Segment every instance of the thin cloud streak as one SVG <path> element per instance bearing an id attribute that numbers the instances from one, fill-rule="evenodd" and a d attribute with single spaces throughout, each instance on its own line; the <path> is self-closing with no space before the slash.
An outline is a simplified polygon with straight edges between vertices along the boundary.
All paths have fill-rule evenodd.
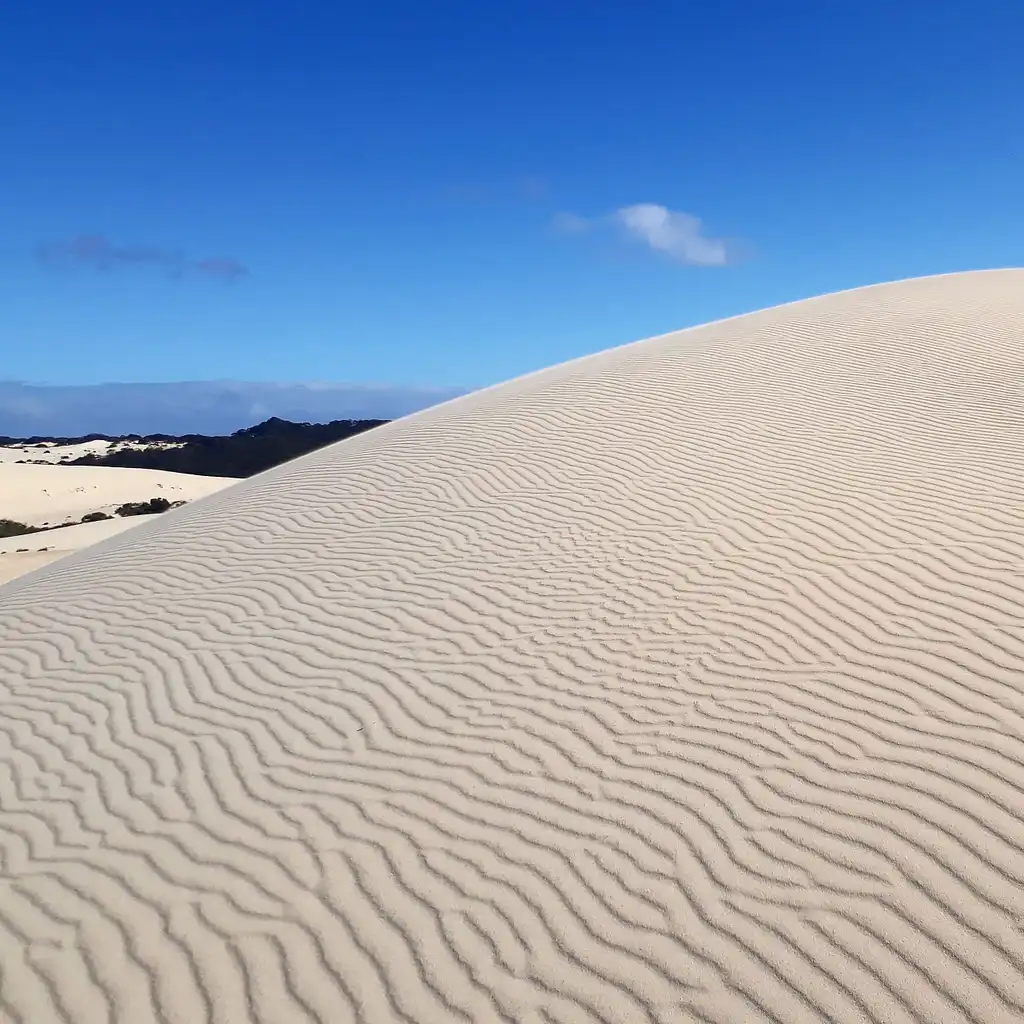
<path id="1" fill-rule="evenodd" d="M 445 200 L 451 202 L 476 204 L 502 202 L 521 202 L 534 203 L 544 200 L 550 192 L 550 185 L 542 178 L 530 175 L 508 180 L 484 182 L 464 182 L 451 184 L 443 189 L 442 195 Z"/>
<path id="2" fill-rule="evenodd" d="M 555 230 L 561 234 L 571 235 L 588 233 L 592 228 L 594 224 L 585 218 L 570 212 L 563 212 L 556 214 L 553 224 Z"/>
<path id="3" fill-rule="evenodd" d="M 149 244 L 118 244 L 101 235 L 80 235 L 64 240 L 39 244 L 35 253 L 42 265 L 50 269 L 69 269 L 84 268 L 106 273 L 123 266 L 151 266 L 162 270 L 175 280 L 189 274 L 230 282 L 248 274 L 248 269 L 237 260 L 226 258 L 209 258 L 196 261 L 190 259 L 179 249 Z"/>
<path id="4" fill-rule="evenodd" d="M 211 277 L 226 281 L 233 281 L 248 274 L 247 268 L 239 262 L 232 259 L 209 259 L 198 262 L 195 266 L 197 270 Z"/>

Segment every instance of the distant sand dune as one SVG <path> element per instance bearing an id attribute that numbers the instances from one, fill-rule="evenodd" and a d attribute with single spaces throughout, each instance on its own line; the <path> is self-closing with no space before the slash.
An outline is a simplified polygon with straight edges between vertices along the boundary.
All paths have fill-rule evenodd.
<path id="1" fill-rule="evenodd" d="M 0 585 L 99 541 L 113 536 L 140 524 L 140 517 L 117 518 L 81 524 L 82 517 L 98 511 L 111 516 L 123 504 L 165 497 L 169 502 L 184 501 L 208 495 L 238 482 L 231 479 L 135 468 L 16 464 L 3 460 L 4 449 L 0 449 L 0 517 L 36 527 L 51 527 L 36 533 L 0 539 Z M 49 449 L 51 456 L 62 449 Z"/>
<path id="2" fill-rule="evenodd" d="M 0 1020 L 38 1024 L 492 1022 L 927 1022 L 988 1024 L 1024 1020 L 1024 271 L 1007 270 L 922 279 L 823 297 L 624 347 L 459 399 L 305 456 L 0 587 Z"/>
<path id="3" fill-rule="evenodd" d="M 111 514 L 121 504 L 165 497 L 169 501 L 186 501 L 213 493 L 238 482 L 234 479 L 186 474 L 157 470 L 100 466 L 76 466 L 13 464 L 0 462 L 0 516 L 33 526 L 56 525 L 69 521 L 78 522 L 87 513 L 101 511 Z"/>
<path id="4" fill-rule="evenodd" d="M 4 583 L 110 537 L 117 535 L 154 519 L 156 515 L 142 515 L 123 518 L 119 517 L 62 528 L 0 539 L 0 583 Z"/>

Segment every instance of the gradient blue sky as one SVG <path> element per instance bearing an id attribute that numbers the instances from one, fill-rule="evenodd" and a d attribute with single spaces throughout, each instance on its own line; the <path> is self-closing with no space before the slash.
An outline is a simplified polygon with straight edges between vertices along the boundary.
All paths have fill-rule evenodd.
<path id="1" fill-rule="evenodd" d="M 822 292 L 909 275 L 1024 263 L 1024 5 L 1018 1 L 796 0 L 703 3 L 594 0 L 264 3 L 13 0 L 0 16 L 0 378 L 69 383 L 214 379 L 351 381 L 478 386 L 627 341 Z M 641 202 L 700 217 L 706 237 L 739 242 L 736 265 L 702 267 L 653 249 L 613 214 Z M 41 262 L 36 250 L 89 234 L 126 248 L 106 271 L 81 258 Z M 203 259 L 238 260 L 249 272 L 231 282 L 194 266 Z M 167 249 L 185 253 L 184 274 L 172 274 Z M 587 231 L 566 231 L 566 213 L 586 219 Z"/>

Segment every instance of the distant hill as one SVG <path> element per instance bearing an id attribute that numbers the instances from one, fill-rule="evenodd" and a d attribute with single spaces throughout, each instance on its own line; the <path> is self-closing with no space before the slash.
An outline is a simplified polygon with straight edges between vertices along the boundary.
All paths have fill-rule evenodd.
<path id="1" fill-rule="evenodd" d="M 175 436 L 164 434 L 109 436 L 101 433 L 71 438 L 38 437 L 24 438 L 0 437 L 0 446 L 30 445 L 46 442 L 62 446 L 97 440 L 176 443 L 176 447 L 113 450 L 103 454 L 91 454 L 63 463 L 67 465 L 109 466 L 152 469 L 207 476 L 245 478 L 327 445 L 381 425 L 388 420 L 337 420 L 324 424 L 298 423 L 274 417 L 253 426 L 239 430 L 229 435 L 208 435 L 190 434 Z"/>
<path id="2" fill-rule="evenodd" d="M 272 416 L 296 423 L 325 423 L 343 420 L 395 420 L 466 393 L 468 388 L 379 386 L 323 382 L 313 383 L 214 381 L 147 383 L 109 383 L 89 385 L 42 385 L 0 380 L 0 430 L 17 437 L 46 434 L 47 438 L 77 436 L 92 431 L 115 437 L 123 435 L 182 434 L 193 431 L 206 435 L 225 435 Z"/>

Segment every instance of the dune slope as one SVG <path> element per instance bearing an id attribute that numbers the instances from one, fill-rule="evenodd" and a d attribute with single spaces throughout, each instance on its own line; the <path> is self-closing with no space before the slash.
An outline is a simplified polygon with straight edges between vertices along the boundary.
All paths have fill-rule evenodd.
<path id="1" fill-rule="evenodd" d="M 1024 1020 L 1024 758 L 1024 270 L 919 279 L 824 297 L 624 347 L 456 400 L 281 466 L 0 588 L 0 1019 L 27 1022 L 548 1022 L 1004 1022 Z"/>

